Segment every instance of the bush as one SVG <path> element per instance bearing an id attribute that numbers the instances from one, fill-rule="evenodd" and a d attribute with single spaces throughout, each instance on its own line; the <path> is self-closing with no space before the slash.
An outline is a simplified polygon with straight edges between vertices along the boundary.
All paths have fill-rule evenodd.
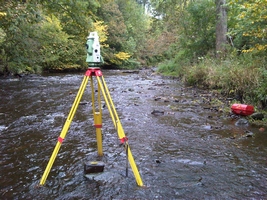
<path id="1" fill-rule="evenodd" d="M 179 50 L 181 51 L 178 51 L 173 59 L 165 60 L 167 61 L 163 62 L 159 65 L 158 72 L 162 73 L 166 75 L 169 75 L 181 77 L 184 76 L 186 69 L 190 64 L 191 57 L 189 53 L 188 55 L 188 51 L 184 50 Z"/>
<path id="2" fill-rule="evenodd" d="M 260 101 L 263 108 L 266 108 L 267 106 L 267 70 L 266 68 L 262 68 L 260 69 L 259 86 L 256 91 L 258 100 Z"/>
<path id="3" fill-rule="evenodd" d="M 184 74 L 184 79 L 185 83 L 189 85 L 201 87 L 205 87 L 206 85 L 205 80 L 207 79 L 208 73 L 208 69 L 205 64 L 198 65 L 196 64 L 189 68 L 188 69 L 185 75 Z"/>
<path id="4" fill-rule="evenodd" d="M 229 57 L 225 60 L 219 60 L 208 58 L 201 58 L 199 63 L 183 69 L 183 79 L 186 84 L 201 87 L 212 89 L 220 89 L 223 94 L 233 97 L 241 102 L 246 103 L 253 103 L 257 105 L 261 101 L 262 107 L 266 106 L 267 102 L 267 70 L 264 63 L 261 58 L 253 57 L 253 55 L 246 54 L 238 57 Z"/>

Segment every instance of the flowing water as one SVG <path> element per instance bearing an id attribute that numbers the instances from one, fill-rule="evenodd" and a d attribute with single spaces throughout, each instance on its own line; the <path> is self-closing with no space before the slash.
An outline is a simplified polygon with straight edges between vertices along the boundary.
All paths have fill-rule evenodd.
<path id="1" fill-rule="evenodd" d="M 92 114 L 90 85 L 88 85 L 69 130 L 44 186 L 38 187 L 41 178 L 54 148 L 83 78 L 83 74 L 62 74 L 26 77 L 0 80 L 0 148 L 1 152 L 0 167 L 0 199 L 267 199 L 267 131 L 259 131 L 259 127 L 243 126 L 235 126 L 236 119 L 229 118 L 220 112 L 220 108 L 211 106 L 209 102 L 213 96 L 203 91 L 185 87 L 177 80 L 155 76 L 150 76 L 150 73 L 126 73 L 115 71 L 103 71 L 104 76 L 120 118 L 145 187 L 138 187 L 130 167 L 128 177 L 126 177 L 126 155 L 124 149 L 121 145 L 106 106 L 103 110 L 103 157 L 97 156 L 96 140 Z M 84 177 L 84 163 L 95 160 L 105 162 L 104 175 L 100 178 L 92 180 Z M 246 133 L 253 133 L 252 137 L 246 137 Z M 157 109 L 160 113 L 150 114 Z"/>

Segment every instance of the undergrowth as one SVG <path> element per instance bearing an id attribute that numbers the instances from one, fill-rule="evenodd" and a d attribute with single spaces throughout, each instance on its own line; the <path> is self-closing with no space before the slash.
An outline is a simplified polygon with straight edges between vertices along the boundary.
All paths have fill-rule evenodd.
<path id="1" fill-rule="evenodd" d="M 217 89 L 224 95 L 232 98 L 241 103 L 253 104 L 259 108 L 262 109 L 266 108 L 267 104 L 267 62 L 260 57 L 247 54 L 245 55 L 232 55 L 224 59 L 218 59 L 211 57 L 202 57 L 198 59 L 198 61 L 190 64 L 182 65 L 177 62 L 170 62 L 161 64 L 159 68 L 159 72 L 169 75 L 179 76 L 186 85 L 199 87 L 209 89 Z"/>

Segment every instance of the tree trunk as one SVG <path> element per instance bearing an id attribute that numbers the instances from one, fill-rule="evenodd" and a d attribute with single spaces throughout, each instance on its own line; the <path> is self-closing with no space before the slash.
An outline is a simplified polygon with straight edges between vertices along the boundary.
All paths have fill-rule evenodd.
<path id="1" fill-rule="evenodd" d="M 227 19 L 226 4 L 226 0 L 216 0 L 216 11 L 217 15 L 216 34 L 216 55 L 218 58 L 223 57 L 226 53 L 226 49 L 227 39 L 226 35 L 227 31 Z"/>

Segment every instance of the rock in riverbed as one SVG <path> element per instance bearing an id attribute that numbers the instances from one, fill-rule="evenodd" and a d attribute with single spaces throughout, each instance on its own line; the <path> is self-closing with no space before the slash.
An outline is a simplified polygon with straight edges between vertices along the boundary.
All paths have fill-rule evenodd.
<path id="1" fill-rule="evenodd" d="M 154 110 L 150 113 L 157 116 L 162 115 L 164 115 L 164 111 L 156 110 Z"/>

